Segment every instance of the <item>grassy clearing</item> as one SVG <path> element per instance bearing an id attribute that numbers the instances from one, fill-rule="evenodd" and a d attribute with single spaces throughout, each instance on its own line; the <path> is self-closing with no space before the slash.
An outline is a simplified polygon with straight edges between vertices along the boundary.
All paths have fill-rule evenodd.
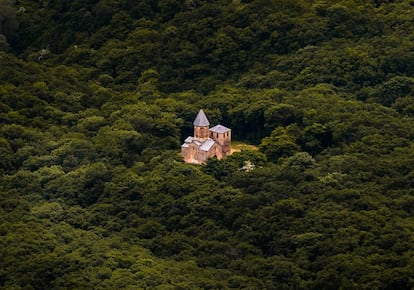
<path id="1" fill-rule="evenodd" d="M 247 150 L 254 151 L 258 150 L 258 147 L 250 144 L 245 143 L 238 141 L 232 141 L 231 148 L 232 146 L 231 153 L 243 151 L 241 150 Z"/>

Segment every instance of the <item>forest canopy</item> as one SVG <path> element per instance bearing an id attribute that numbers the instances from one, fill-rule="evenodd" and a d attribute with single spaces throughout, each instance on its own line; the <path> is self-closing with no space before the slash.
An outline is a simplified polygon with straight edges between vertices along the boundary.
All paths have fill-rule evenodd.
<path id="1" fill-rule="evenodd" d="M 381 1 L 192 0 L 16 1 L 0 0 L 0 257 L 0 288 L 10 289 L 414 289 L 414 4 L 409 0 Z M 233 140 L 251 145 L 223 160 L 212 159 L 200 166 L 185 164 L 179 154 L 183 139 L 192 134 L 194 117 L 202 107 L 212 124 L 220 123 L 232 129 Z"/>

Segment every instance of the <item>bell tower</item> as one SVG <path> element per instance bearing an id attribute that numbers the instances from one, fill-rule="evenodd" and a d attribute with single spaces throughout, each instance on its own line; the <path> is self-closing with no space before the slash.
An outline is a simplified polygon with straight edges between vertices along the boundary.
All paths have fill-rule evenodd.
<path id="1" fill-rule="evenodd" d="M 194 127 L 194 139 L 201 141 L 206 141 L 209 137 L 209 126 L 210 124 L 203 110 L 201 109 L 200 109 L 193 123 Z"/>

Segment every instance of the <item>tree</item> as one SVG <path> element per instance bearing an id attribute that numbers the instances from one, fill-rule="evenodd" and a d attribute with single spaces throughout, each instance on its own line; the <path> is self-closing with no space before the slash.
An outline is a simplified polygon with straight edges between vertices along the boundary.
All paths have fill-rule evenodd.
<path id="1" fill-rule="evenodd" d="M 310 126 L 308 126 L 303 130 L 303 134 L 300 138 L 299 142 L 305 151 L 306 151 L 313 155 L 318 153 L 329 146 L 333 144 L 333 135 L 330 129 L 325 125 L 319 123 L 315 123 Z"/>
<path id="2" fill-rule="evenodd" d="M 379 91 L 374 97 L 375 100 L 382 104 L 387 106 L 391 106 L 397 99 L 401 98 L 408 97 L 412 98 L 414 94 L 414 78 L 401 76 L 396 76 L 383 83 L 380 87 Z"/>
<path id="3" fill-rule="evenodd" d="M 50 181 L 45 186 L 45 194 L 49 197 L 59 197 L 74 201 L 79 205 L 86 206 L 93 204 L 101 197 L 104 191 L 104 183 L 110 179 L 110 175 L 107 166 L 101 162 L 100 162 L 82 166 L 68 173 Z"/>
<path id="4" fill-rule="evenodd" d="M 291 124 L 296 123 L 301 121 L 301 113 L 296 110 L 293 105 L 285 104 L 280 104 L 276 105 L 272 105 L 268 107 L 264 113 L 264 117 L 266 122 L 265 126 L 273 129 L 273 128 L 281 126 L 286 126 Z"/>
<path id="5" fill-rule="evenodd" d="M 0 171 L 4 171 L 12 169 L 14 166 L 15 161 L 14 152 L 13 152 L 9 143 L 5 138 L 0 137 Z"/>
<path id="6" fill-rule="evenodd" d="M 269 161 L 275 162 L 281 157 L 285 157 L 293 155 L 296 152 L 300 150 L 300 146 L 296 144 L 294 138 L 287 133 L 286 129 L 279 127 L 272 131 L 271 136 L 263 138 L 261 143 L 259 147 L 259 150 L 264 153 Z"/>

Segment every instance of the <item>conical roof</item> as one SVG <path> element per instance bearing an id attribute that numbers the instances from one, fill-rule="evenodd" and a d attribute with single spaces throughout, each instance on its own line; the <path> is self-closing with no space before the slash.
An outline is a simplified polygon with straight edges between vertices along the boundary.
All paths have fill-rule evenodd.
<path id="1" fill-rule="evenodd" d="M 198 126 L 202 127 L 205 126 L 209 126 L 210 124 L 203 110 L 201 108 L 197 115 L 193 123 L 194 126 Z"/>

